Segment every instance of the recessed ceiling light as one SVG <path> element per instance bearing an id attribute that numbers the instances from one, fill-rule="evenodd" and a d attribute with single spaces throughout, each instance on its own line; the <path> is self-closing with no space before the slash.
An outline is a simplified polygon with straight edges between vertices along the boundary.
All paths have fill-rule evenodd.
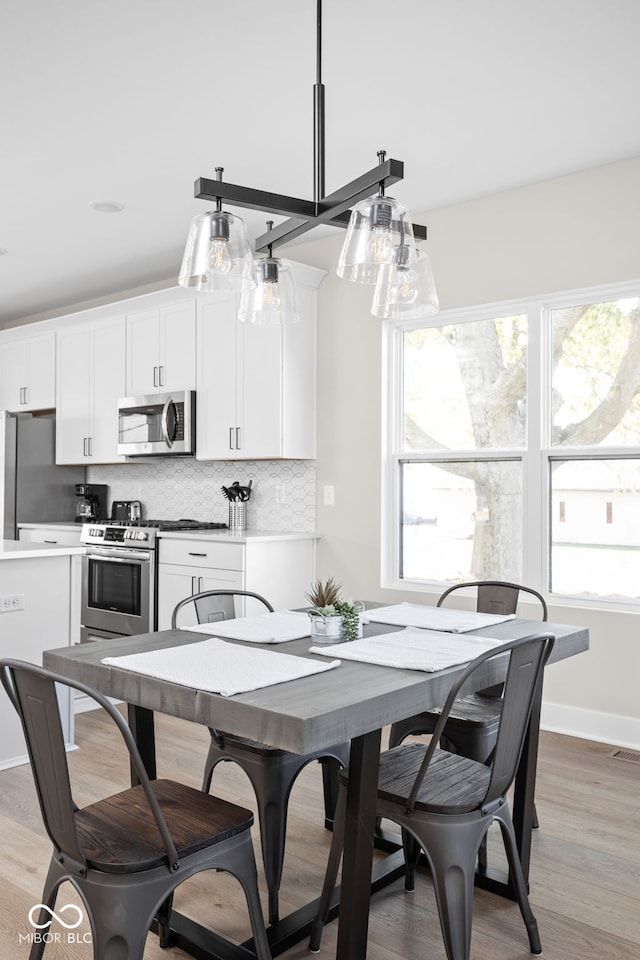
<path id="1" fill-rule="evenodd" d="M 124 205 L 115 201 L 93 201 L 88 204 L 93 211 L 103 213 L 115 213 L 120 212 L 124 209 Z"/>

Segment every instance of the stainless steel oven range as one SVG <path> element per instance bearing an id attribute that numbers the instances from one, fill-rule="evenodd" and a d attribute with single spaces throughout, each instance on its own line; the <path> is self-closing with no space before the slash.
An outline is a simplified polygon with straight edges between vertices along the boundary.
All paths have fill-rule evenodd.
<path id="1" fill-rule="evenodd" d="M 157 533 L 164 530 L 205 529 L 226 528 L 227 524 L 203 522 L 192 520 L 158 521 L 143 520 L 124 523 L 108 522 L 83 524 L 80 541 L 86 546 L 86 552 L 82 559 L 81 615 L 81 641 L 86 642 L 119 636 L 131 636 L 156 629 L 156 585 L 157 581 L 156 560 Z"/>

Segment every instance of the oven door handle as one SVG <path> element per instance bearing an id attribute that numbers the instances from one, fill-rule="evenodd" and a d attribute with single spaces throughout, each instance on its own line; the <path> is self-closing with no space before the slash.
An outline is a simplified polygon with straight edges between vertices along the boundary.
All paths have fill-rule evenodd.
<path id="1" fill-rule="evenodd" d="M 124 553 L 120 553 L 116 555 L 108 553 L 101 553 L 93 552 L 85 554 L 86 561 L 90 561 L 91 559 L 117 563 L 130 563 L 133 561 L 150 562 L 151 558 L 149 553 L 144 553 L 131 550 Z"/>
<path id="2" fill-rule="evenodd" d="M 173 445 L 173 441 L 175 438 L 176 431 L 175 414 L 173 426 L 172 436 L 169 435 L 169 426 L 168 422 L 169 416 L 169 411 L 170 407 L 175 407 L 173 399 L 170 395 L 164 403 L 161 418 L 161 426 L 163 439 L 170 449 Z"/>

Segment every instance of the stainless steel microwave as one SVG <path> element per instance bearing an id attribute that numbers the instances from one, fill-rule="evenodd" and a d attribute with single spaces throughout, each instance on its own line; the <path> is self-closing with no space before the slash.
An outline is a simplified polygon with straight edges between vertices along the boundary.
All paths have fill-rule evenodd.
<path id="1" fill-rule="evenodd" d="M 155 456 L 191 456 L 195 454 L 195 391 L 173 392 L 129 398 L 123 398 L 118 401 L 118 438 L 117 451 L 119 455 L 138 457 Z"/>

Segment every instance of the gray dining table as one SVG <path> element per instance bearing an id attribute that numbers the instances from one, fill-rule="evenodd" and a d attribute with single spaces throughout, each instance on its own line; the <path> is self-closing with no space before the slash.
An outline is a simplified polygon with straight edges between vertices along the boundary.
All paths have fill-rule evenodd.
<path id="1" fill-rule="evenodd" d="M 44 652 L 43 663 L 47 668 L 84 683 L 127 704 L 129 721 L 150 775 L 155 778 L 154 712 L 163 713 L 299 753 L 308 753 L 342 741 L 350 741 L 350 770 L 342 880 L 339 896 L 337 960 L 364 960 L 366 955 L 370 894 L 402 873 L 402 851 L 392 837 L 376 835 L 375 800 L 382 727 L 443 703 L 462 665 L 430 673 L 343 660 L 337 669 L 227 697 L 103 664 L 102 659 L 195 643 L 203 639 L 202 634 L 177 629 L 88 643 Z M 532 715 L 515 785 L 513 816 L 525 877 L 529 871 L 541 695 L 540 690 Z M 579 626 L 514 619 L 472 633 L 505 640 L 542 632 L 554 633 L 556 640 L 548 666 L 588 650 L 588 630 Z M 251 940 L 238 947 L 175 912 L 171 920 L 172 944 L 194 956 L 238 960 L 252 954 Z M 315 900 L 267 929 L 274 957 L 307 936 L 315 911 Z M 514 899 L 509 877 L 488 867 L 475 878 L 477 884 Z M 474 674 L 474 685 L 463 692 L 489 687 L 505 679 L 499 658 Z M 309 651 L 311 641 L 309 637 L 260 648 L 315 658 Z M 372 623 L 365 627 L 365 637 L 396 631 L 399 627 Z M 390 852 L 373 864 L 374 842 Z"/>

